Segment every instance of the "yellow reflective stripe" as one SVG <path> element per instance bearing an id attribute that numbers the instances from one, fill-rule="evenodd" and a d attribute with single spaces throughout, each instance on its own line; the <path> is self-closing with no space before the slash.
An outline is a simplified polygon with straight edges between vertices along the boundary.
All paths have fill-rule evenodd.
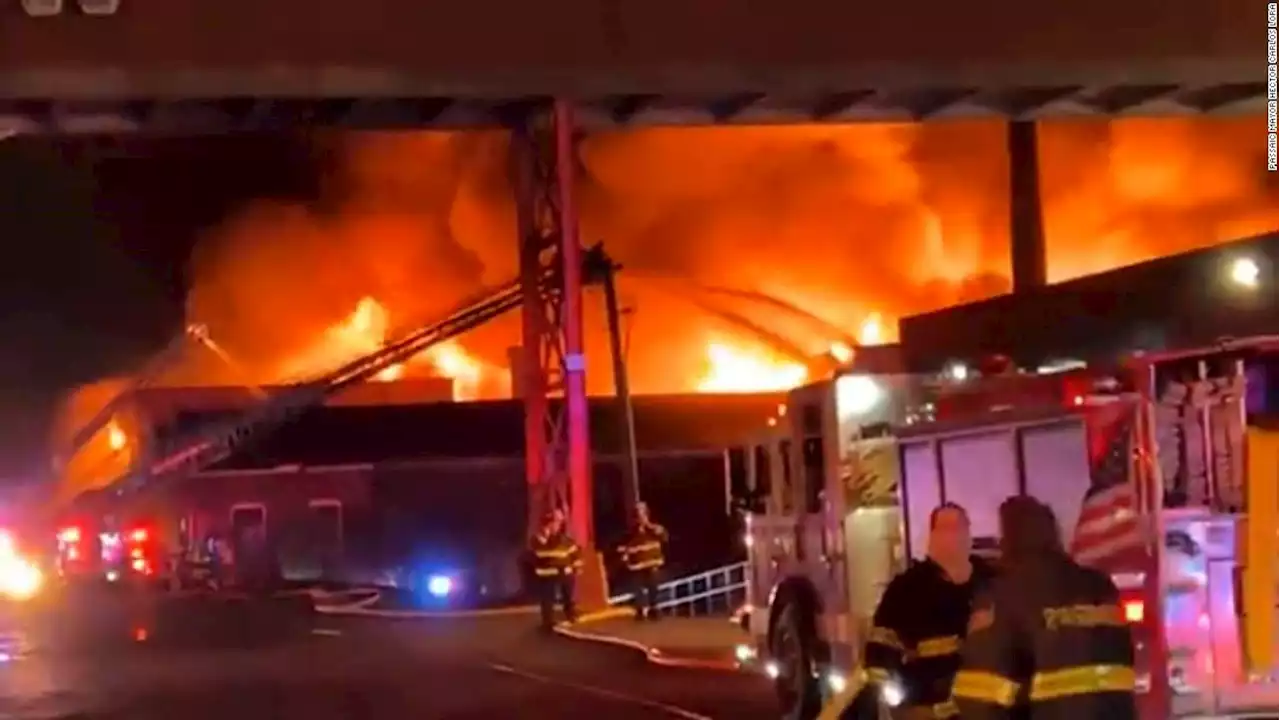
<path id="1" fill-rule="evenodd" d="M 1109 626 L 1114 627 L 1122 627 L 1126 624 L 1121 607 L 1114 605 L 1093 605 L 1079 604 L 1068 606 L 1050 607 L 1042 610 L 1043 620 L 1048 630 L 1055 631 L 1062 627 L 1084 628 Z"/>
<path id="2" fill-rule="evenodd" d="M 661 544 L 655 541 L 653 542 L 649 542 L 625 546 L 624 551 L 633 553 L 657 550 L 661 549 Z"/>
<path id="3" fill-rule="evenodd" d="M 628 564 L 628 569 L 634 571 L 661 567 L 663 564 L 663 560 L 657 559 L 648 561 L 631 564 Z"/>
<path id="4" fill-rule="evenodd" d="M 868 633 L 868 643 L 873 643 L 886 646 L 901 652 L 904 648 L 896 632 L 890 629 L 878 626 L 873 626 Z"/>
<path id="5" fill-rule="evenodd" d="M 867 671 L 868 680 L 872 682 L 879 683 L 889 682 L 890 674 L 887 669 L 876 667 L 869 667 Z"/>
<path id="6" fill-rule="evenodd" d="M 960 637 L 952 635 L 925 639 L 917 643 L 913 656 L 920 658 L 944 656 L 960 652 Z"/>
<path id="7" fill-rule="evenodd" d="M 535 556 L 539 558 L 556 559 L 572 556 L 576 551 L 575 549 L 565 549 L 561 550 L 535 550 Z"/>
<path id="8" fill-rule="evenodd" d="M 955 677 L 952 690 L 954 698 L 977 701 L 1004 707 L 1013 707 L 1019 687 L 1018 683 L 1006 677 L 988 671 L 960 670 Z"/>
<path id="9" fill-rule="evenodd" d="M 1031 701 L 1044 701 L 1077 695 L 1108 692 L 1133 692 L 1135 688 L 1135 673 L 1132 667 L 1117 665 L 1092 665 L 1074 667 L 1053 671 L 1036 673 L 1032 678 L 1030 696 Z"/>
<path id="10" fill-rule="evenodd" d="M 543 577 L 562 575 L 562 570 L 557 568 L 537 568 L 535 571 L 535 575 Z"/>

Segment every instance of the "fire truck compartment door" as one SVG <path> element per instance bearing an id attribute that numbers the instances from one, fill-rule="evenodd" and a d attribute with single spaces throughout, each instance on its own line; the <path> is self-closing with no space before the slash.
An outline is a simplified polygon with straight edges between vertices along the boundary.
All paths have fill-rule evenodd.
<path id="1" fill-rule="evenodd" d="M 903 499 L 909 556 L 919 558 L 926 550 L 930 512 L 943 501 L 962 505 L 970 516 L 974 539 L 999 537 L 998 508 L 1008 496 L 1026 492 L 1053 507 L 1063 528 L 1073 528 L 1088 481 L 1087 439 L 1082 418 L 1060 417 L 1048 420 L 964 428 L 931 435 L 919 435 L 902 439 Z"/>

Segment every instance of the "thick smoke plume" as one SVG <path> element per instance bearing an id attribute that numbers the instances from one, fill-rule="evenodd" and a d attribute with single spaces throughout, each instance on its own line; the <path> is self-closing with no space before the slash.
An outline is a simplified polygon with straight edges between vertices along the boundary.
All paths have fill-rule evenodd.
<path id="1" fill-rule="evenodd" d="M 1000 123 L 969 122 L 926 125 L 817 126 L 750 129 L 658 129 L 593 136 L 581 146 L 583 240 L 600 240 L 625 267 L 622 298 L 632 308 L 629 357 L 636 386 L 643 391 L 687 391 L 704 370 L 706 343 L 717 336 L 753 348 L 760 343 L 682 298 L 699 285 L 759 289 L 851 330 L 870 312 L 890 318 L 1001 292 L 1007 288 L 1007 163 Z M 188 310 L 262 382 L 287 357 L 370 295 L 386 306 L 396 327 L 431 318 L 486 283 L 498 283 L 515 273 L 514 213 L 505 175 L 505 137 L 500 134 L 356 134 L 335 139 L 345 160 L 324 201 L 310 207 L 254 204 L 210 234 L 193 259 L 194 279 Z M 1051 279 L 1057 280 L 1276 228 L 1275 190 L 1259 167 L 1264 136 L 1258 119 L 1049 123 L 1041 127 L 1042 168 Z M 505 348 L 518 340 L 513 317 L 466 338 L 468 349 L 501 364 Z M 609 388 L 602 321 L 593 298 L 589 326 L 593 388 Z M 734 300 L 734 308 L 785 334 L 794 321 Z M 212 362 L 190 370 L 192 379 L 234 381 L 227 368 Z M 828 340 L 799 330 L 795 342 L 821 350 Z"/>

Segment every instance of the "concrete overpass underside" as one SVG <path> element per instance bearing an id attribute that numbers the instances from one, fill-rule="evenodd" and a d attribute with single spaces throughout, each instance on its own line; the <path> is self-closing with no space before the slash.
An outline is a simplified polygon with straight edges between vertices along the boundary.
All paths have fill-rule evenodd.
<path id="1" fill-rule="evenodd" d="M 550 96 L 573 99 L 583 127 L 664 124 L 839 122 L 995 116 L 1030 119 L 1049 116 L 1260 113 L 1265 94 L 1265 5 L 1254 0 L 1083 0 L 1049 4 L 1010 0 L 923 3 L 816 0 L 771 3 L 718 0 L 562 0 L 546 3 L 482 0 L 443 3 L 406 0 L 314 3 L 307 0 L 121 0 L 114 15 L 88 16 L 71 0 L 54 16 L 28 17 L 19 0 L 0 3 L 0 132 L 86 132 L 146 129 L 183 132 L 276 127 L 298 123 L 361 127 L 495 127 L 521 117 L 528 104 Z"/>

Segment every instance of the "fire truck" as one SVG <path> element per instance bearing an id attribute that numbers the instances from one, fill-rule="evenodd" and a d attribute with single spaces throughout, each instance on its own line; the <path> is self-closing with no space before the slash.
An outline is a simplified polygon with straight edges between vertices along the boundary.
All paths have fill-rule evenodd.
<path id="1" fill-rule="evenodd" d="M 1277 499 L 1276 378 L 1277 338 L 1264 336 L 1183 352 L 1136 356 L 1112 368 L 1047 368 L 1023 372 L 1007 366 L 984 378 L 957 366 L 935 377 L 859 374 L 855 369 L 791 392 L 757 443 L 743 454 L 749 601 L 743 620 L 754 643 L 738 654 L 773 678 L 785 717 L 814 717 L 825 695 L 841 692 L 858 659 L 877 603 L 891 578 L 925 550 L 929 512 L 941 502 L 959 502 L 970 514 L 976 552 L 997 552 L 997 508 L 1009 495 L 1031 494 L 1053 508 L 1078 559 L 1110 573 L 1120 589 L 1139 661 L 1139 700 L 1144 718 L 1237 716 L 1276 712 Z M 1106 528 L 1094 527 L 1085 497 L 1097 495 L 1098 457 L 1119 447 L 1129 462 L 1107 493 L 1118 499 Z"/>

